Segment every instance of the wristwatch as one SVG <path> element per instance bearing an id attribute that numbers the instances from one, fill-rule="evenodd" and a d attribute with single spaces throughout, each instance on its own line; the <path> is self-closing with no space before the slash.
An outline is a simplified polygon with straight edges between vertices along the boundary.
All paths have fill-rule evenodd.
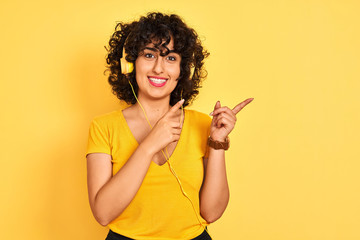
<path id="1" fill-rule="evenodd" d="M 217 150 L 220 149 L 228 150 L 229 148 L 230 142 L 228 137 L 226 137 L 225 142 L 223 142 L 217 141 L 213 140 L 209 135 L 207 143 L 209 147 L 210 147 Z"/>

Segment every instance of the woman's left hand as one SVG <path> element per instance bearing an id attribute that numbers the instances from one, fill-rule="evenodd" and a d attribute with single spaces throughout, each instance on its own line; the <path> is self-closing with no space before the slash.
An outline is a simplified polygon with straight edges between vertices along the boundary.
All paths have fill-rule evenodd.
<path id="1" fill-rule="evenodd" d="M 233 129 L 235 125 L 237 119 L 236 118 L 236 114 L 249 103 L 255 98 L 249 98 L 235 106 L 233 109 L 231 109 L 225 106 L 226 107 L 221 107 L 220 101 L 217 101 L 215 105 L 214 110 L 210 115 L 213 116 L 213 117 L 210 129 L 210 136 L 213 140 L 217 141 L 224 142 L 226 138 Z"/>

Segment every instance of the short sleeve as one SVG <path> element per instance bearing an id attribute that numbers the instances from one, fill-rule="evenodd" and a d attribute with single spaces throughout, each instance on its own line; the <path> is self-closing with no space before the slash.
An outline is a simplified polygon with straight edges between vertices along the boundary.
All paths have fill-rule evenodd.
<path id="1" fill-rule="evenodd" d="M 109 134 L 105 127 L 100 124 L 94 118 L 91 123 L 90 125 L 88 138 L 88 142 L 87 147 L 86 156 L 90 153 L 96 153 L 94 152 L 101 153 L 106 153 L 110 155 L 111 154 L 111 150 L 109 140 Z"/>

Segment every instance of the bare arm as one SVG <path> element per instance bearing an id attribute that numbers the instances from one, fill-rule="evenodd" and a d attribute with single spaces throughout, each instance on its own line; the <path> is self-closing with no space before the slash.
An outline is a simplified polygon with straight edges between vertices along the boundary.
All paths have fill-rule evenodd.
<path id="1" fill-rule="evenodd" d="M 224 150 L 221 149 L 217 150 L 210 148 L 208 160 L 204 158 L 204 179 L 202 187 L 200 191 L 200 212 L 204 219 L 210 223 L 215 221 L 221 217 L 227 206 L 229 199 L 229 189 L 227 179 L 225 161 L 225 155 Z M 249 98 L 239 104 L 232 109 L 225 107 L 221 107 L 220 102 L 217 102 L 212 113 L 213 119 L 210 128 L 210 135 L 213 140 L 224 142 L 226 138 L 233 129 L 236 122 L 236 114 L 244 107 L 253 100 L 253 98 Z"/>
<path id="2" fill-rule="evenodd" d="M 212 223 L 221 217 L 227 206 L 229 199 L 229 189 L 227 179 L 225 161 L 225 157 L 224 150 L 215 150 L 210 148 L 209 157 L 208 159 L 204 158 L 204 179 L 202 187 L 200 191 L 200 212 L 202 216 L 208 223 Z"/>
<path id="3" fill-rule="evenodd" d="M 112 169 L 111 156 L 104 153 L 92 153 L 87 155 L 87 167 L 88 191 L 90 206 L 94 216 L 101 225 L 105 226 L 121 214 L 130 203 L 138 191 L 149 168 L 153 154 L 147 150 L 146 146 L 140 145 L 122 168 L 112 177 Z"/>

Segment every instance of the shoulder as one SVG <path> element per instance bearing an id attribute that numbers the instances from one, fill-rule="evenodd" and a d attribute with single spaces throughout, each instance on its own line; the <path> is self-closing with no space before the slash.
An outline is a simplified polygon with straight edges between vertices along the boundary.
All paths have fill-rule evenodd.
<path id="1" fill-rule="evenodd" d="M 104 127 L 113 125 L 116 121 L 119 121 L 121 113 L 121 110 L 114 110 L 114 111 L 95 116 L 92 120 L 92 124 L 96 124 L 97 125 L 102 126 Z"/>

